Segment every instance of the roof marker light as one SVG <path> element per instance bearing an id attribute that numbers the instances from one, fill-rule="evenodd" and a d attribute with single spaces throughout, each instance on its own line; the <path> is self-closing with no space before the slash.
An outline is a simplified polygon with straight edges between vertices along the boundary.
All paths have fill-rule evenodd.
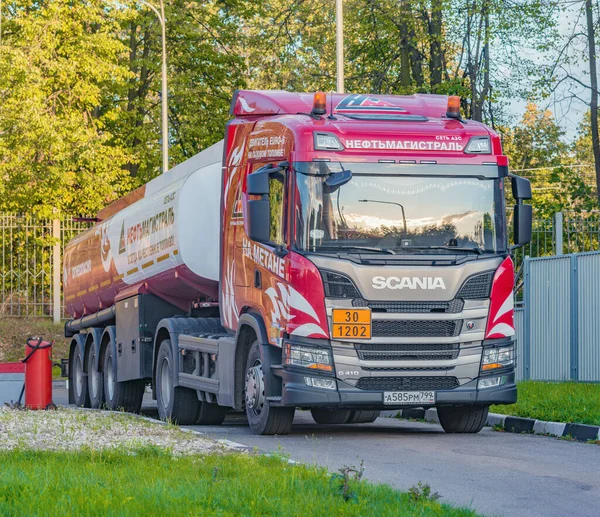
<path id="1" fill-rule="evenodd" d="M 326 114 L 326 94 L 323 92 L 317 92 L 314 94 L 314 98 L 313 107 L 311 113 L 313 115 L 322 115 Z"/>
<path id="2" fill-rule="evenodd" d="M 475 136 L 470 139 L 464 151 L 465 153 L 470 154 L 491 154 L 491 146 L 489 137 L 485 136 Z"/>
<path id="3" fill-rule="evenodd" d="M 448 101 L 447 108 L 446 117 L 461 120 L 460 110 L 461 100 L 459 96 L 448 96 Z"/>

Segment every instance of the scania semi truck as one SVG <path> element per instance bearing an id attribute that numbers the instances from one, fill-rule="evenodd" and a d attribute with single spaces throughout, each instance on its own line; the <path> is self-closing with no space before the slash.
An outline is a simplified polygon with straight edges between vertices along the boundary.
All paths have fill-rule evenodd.
<path id="1" fill-rule="evenodd" d="M 244 410 L 253 433 L 282 435 L 290 431 L 296 409 L 310 410 L 315 421 L 322 424 L 371 422 L 385 409 L 435 407 L 446 432 L 478 432 L 484 426 L 489 405 L 516 402 L 513 302 L 514 270 L 508 243 L 505 191 L 510 181 L 513 198 L 514 247 L 529 242 L 531 231 L 531 187 L 527 180 L 510 174 L 498 134 L 483 124 L 460 118 L 460 98 L 435 95 L 398 96 L 354 94 L 294 93 L 283 91 L 236 91 L 223 140 L 145 184 L 99 212 L 95 225 L 69 242 L 64 255 L 64 303 L 71 318 L 64 326 L 69 339 L 69 399 L 79 406 L 139 411 L 146 386 L 150 386 L 161 418 L 185 424 L 221 424 L 228 410 Z"/>

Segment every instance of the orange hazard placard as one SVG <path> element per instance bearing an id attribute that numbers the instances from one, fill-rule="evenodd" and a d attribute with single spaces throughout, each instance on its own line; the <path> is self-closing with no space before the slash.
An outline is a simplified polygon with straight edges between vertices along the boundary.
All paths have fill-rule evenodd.
<path id="1" fill-rule="evenodd" d="M 332 337 L 344 339 L 371 339 L 371 311 L 367 308 L 361 308 L 359 309 L 333 309 L 332 314 Z"/>

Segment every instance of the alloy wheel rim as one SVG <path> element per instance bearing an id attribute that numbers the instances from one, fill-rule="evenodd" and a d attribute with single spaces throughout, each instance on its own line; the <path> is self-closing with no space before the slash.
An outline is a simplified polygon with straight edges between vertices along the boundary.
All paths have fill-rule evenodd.
<path id="1" fill-rule="evenodd" d="M 246 377 L 245 396 L 246 408 L 250 410 L 254 415 L 259 416 L 264 409 L 265 402 L 264 383 L 264 376 L 261 361 L 257 360 L 252 367 L 248 369 Z"/>
<path id="2" fill-rule="evenodd" d="M 108 396 L 109 400 L 113 401 L 115 387 L 114 385 L 115 377 L 114 370 L 113 372 L 112 356 L 109 356 L 107 364 L 107 371 L 108 369 L 107 375 L 108 387 L 107 385 Z"/>

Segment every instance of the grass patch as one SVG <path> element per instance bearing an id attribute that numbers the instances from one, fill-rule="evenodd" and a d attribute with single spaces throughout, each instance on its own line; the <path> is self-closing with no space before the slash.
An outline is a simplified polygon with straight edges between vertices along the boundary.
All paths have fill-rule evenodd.
<path id="1" fill-rule="evenodd" d="M 600 425 L 600 384 L 595 384 L 568 382 L 561 382 L 521 381 L 518 385 L 518 403 L 510 405 L 491 406 L 490 411 L 505 414 L 548 421 L 571 423 L 580 423 L 592 425 Z"/>
<path id="2" fill-rule="evenodd" d="M 287 464 L 278 458 L 237 454 L 175 457 L 154 447 L 138 449 L 134 456 L 120 451 L 84 451 L 67 455 L 52 452 L 18 451 L 0 453 L 0 515 L 159 515 L 280 516 L 365 515 L 474 516 L 473 511 L 442 505 L 433 498 L 415 498 L 384 485 L 373 485 L 363 481 L 349 480 L 355 497 L 346 501 L 337 487 L 338 480 L 321 468 Z"/>
<path id="3" fill-rule="evenodd" d="M 63 324 L 54 324 L 51 318 L 32 318 L 0 317 L 0 362 L 11 362 L 18 361 L 24 357 L 25 344 L 28 337 L 34 336 L 43 338 L 48 341 L 55 341 L 53 348 L 53 358 L 54 362 L 60 362 L 60 358 L 68 358 L 68 341 L 64 336 L 64 328 Z M 60 368 L 55 367 L 52 375 L 56 378 L 60 377 Z"/>

